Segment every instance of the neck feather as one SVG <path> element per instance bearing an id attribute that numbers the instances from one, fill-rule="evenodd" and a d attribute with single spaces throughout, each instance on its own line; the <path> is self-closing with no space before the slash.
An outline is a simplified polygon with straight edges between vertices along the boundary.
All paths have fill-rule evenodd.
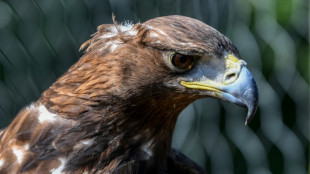
<path id="1" fill-rule="evenodd" d="M 151 161 L 151 165 L 164 167 L 167 155 L 170 151 L 173 132 L 178 115 L 193 100 L 180 102 L 181 96 L 177 96 L 170 92 L 163 94 L 145 93 L 145 95 L 132 95 L 125 99 L 115 95 L 107 94 L 99 100 L 88 100 L 71 96 L 67 96 L 56 92 L 53 88 L 49 88 L 41 98 L 39 102 L 45 105 L 50 111 L 68 119 L 72 119 L 77 120 L 77 124 L 68 131 L 65 138 L 71 138 L 73 142 L 91 142 L 86 149 L 83 145 L 80 149 L 70 149 L 73 151 L 78 151 L 77 155 L 68 160 L 70 168 L 79 168 L 90 164 L 95 165 L 105 171 L 111 170 L 131 161 Z M 75 108 L 70 110 L 68 107 Z M 62 101 L 61 105 L 58 100 Z"/>

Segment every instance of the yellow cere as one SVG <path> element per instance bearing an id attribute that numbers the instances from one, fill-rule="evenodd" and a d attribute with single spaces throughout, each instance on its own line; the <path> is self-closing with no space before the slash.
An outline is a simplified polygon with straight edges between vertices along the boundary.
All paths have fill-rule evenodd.
<path id="1" fill-rule="evenodd" d="M 228 54 L 225 58 L 236 63 L 239 62 L 239 59 L 237 58 L 233 55 L 232 54 Z"/>
<path id="2" fill-rule="evenodd" d="M 225 58 L 225 59 L 226 72 L 233 71 L 235 72 L 239 72 L 243 63 L 243 62 L 244 61 L 240 60 L 231 54 L 228 54 Z"/>

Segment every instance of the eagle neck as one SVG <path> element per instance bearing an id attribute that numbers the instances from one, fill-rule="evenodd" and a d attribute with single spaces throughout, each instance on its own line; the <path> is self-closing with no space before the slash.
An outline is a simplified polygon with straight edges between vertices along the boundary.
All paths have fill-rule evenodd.
<path id="1" fill-rule="evenodd" d="M 147 163 L 147 170 L 154 170 L 160 173 L 165 168 L 167 156 L 171 149 L 171 144 L 173 132 L 179 113 L 190 103 L 194 100 L 186 98 L 169 91 L 163 91 L 159 93 L 151 92 L 139 93 L 116 95 L 116 93 L 103 95 L 91 100 L 60 94 L 55 88 L 51 88 L 45 92 L 40 101 L 51 112 L 68 119 L 76 120 L 78 124 L 67 131 L 66 138 L 71 138 L 77 142 L 93 142 L 86 149 L 73 149 L 78 151 L 77 155 L 71 157 L 69 166 L 77 169 L 90 163 L 97 166 L 102 171 L 120 170 L 125 164 L 140 165 L 135 163 Z M 77 131 L 82 136 L 76 137 Z M 72 105 L 70 110 L 66 109 Z M 83 159 L 90 159 L 84 162 Z"/>

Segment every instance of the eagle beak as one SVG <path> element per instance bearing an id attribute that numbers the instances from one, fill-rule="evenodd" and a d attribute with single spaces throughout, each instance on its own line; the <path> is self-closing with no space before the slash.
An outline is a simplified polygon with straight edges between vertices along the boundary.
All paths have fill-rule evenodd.
<path id="1" fill-rule="evenodd" d="M 210 80 L 195 81 L 191 82 L 182 81 L 181 84 L 188 88 L 205 90 L 212 91 L 211 96 L 225 100 L 233 103 L 243 107 L 247 107 L 248 111 L 245 123 L 245 125 L 248 125 L 255 113 L 257 109 L 258 103 L 258 91 L 256 83 L 252 75 L 249 70 L 245 67 L 246 63 L 242 60 L 238 59 L 234 56 L 230 54 L 226 54 L 225 59 L 226 68 L 224 76 L 222 82 L 217 82 Z"/>

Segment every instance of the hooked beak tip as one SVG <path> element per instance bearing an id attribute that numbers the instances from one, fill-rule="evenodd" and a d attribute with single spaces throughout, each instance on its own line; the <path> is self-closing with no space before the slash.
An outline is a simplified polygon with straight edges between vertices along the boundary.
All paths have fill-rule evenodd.
<path id="1" fill-rule="evenodd" d="M 229 101 L 236 104 L 247 108 L 248 110 L 247 116 L 246 118 L 245 125 L 247 126 L 253 118 L 256 112 L 258 105 L 258 89 L 255 81 L 254 78 L 250 72 L 244 67 L 243 67 L 240 74 L 239 78 L 233 83 L 232 84 L 227 86 L 225 90 L 231 95 L 224 94 L 224 98 L 225 98 Z"/>
<path id="2" fill-rule="evenodd" d="M 245 103 L 245 104 L 247 107 L 248 111 L 245 123 L 246 127 L 247 126 L 253 118 L 257 110 L 258 104 L 258 91 L 256 83 L 254 79 L 252 79 L 251 87 L 250 87 L 253 92 L 246 97 L 246 98 L 250 99 L 249 98 L 252 100 L 247 100 Z"/>

